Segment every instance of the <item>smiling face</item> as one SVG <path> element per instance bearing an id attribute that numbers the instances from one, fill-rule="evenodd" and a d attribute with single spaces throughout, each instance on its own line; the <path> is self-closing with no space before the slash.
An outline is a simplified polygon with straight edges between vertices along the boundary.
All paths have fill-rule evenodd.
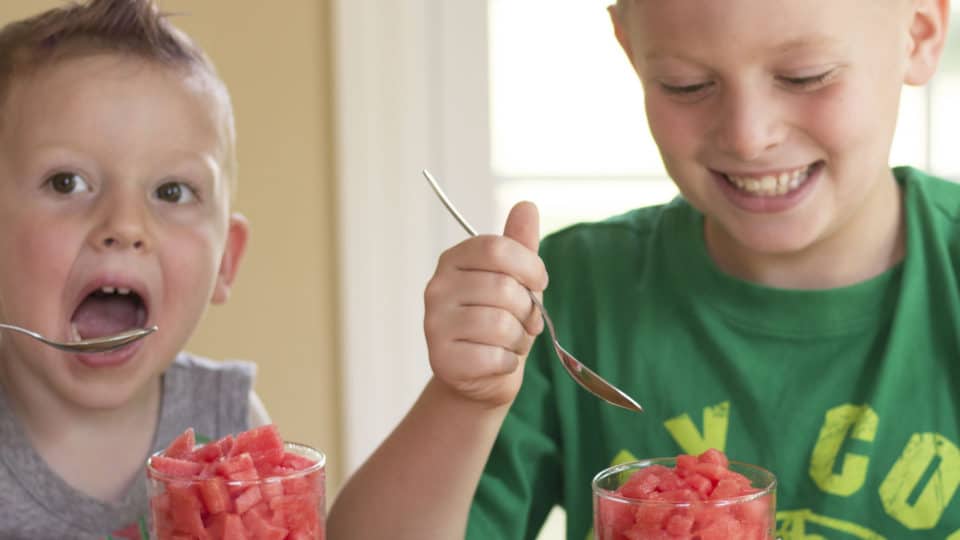
<path id="1" fill-rule="evenodd" d="M 877 230 L 889 230 L 898 217 L 899 199 L 887 164 L 903 82 L 923 83 L 932 72 L 939 49 L 928 34 L 937 27 L 937 10 L 919 14 L 916 5 L 935 7 L 936 1 L 812 0 L 634 0 L 612 10 L 617 35 L 643 83 L 649 125 L 668 171 L 686 198 L 706 215 L 706 234 L 711 252 L 736 253 L 741 260 L 789 257 L 826 247 L 839 254 Z"/>
<path id="2" fill-rule="evenodd" d="M 160 330 L 144 340 L 110 354 L 79 356 L 53 350 L 22 336 L 7 333 L 0 340 L 0 357 L 5 376 L 24 390 L 46 391 L 67 403 L 93 408 L 118 406 L 132 398 L 169 365 L 194 330 L 209 301 L 225 301 L 246 239 L 246 222 L 229 211 L 229 182 L 223 170 L 231 147 L 224 120 L 229 111 L 207 74 L 178 69 L 120 54 L 99 54 L 62 60 L 15 79 L 5 97 L 0 122 L 0 259 L 0 321 L 24 326 L 54 339 L 65 340 L 109 334 L 135 326 L 157 325 Z"/>

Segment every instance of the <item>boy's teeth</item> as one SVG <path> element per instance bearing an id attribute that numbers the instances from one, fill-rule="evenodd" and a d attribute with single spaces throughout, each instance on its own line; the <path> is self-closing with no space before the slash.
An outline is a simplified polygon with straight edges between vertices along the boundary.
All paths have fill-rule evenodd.
<path id="1" fill-rule="evenodd" d="M 131 289 L 127 288 L 120 287 L 106 286 L 102 286 L 99 291 L 105 294 L 114 294 L 114 293 L 122 295 L 127 295 L 131 293 Z"/>
<path id="2" fill-rule="evenodd" d="M 765 196 L 776 196 L 783 195 L 799 187 L 809 175 L 809 166 L 789 172 L 783 172 L 778 175 L 767 175 L 760 177 L 754 177 L 731 175 L 725 175 L 735 186 L 754 195 Z"/>
<path id="3" fill-rule="evenodd" d="M 76 323 L 71 323 L 70 330 L 70 341 L 79 341 L 82 339 L 79 333 L 77 328 Z"/>

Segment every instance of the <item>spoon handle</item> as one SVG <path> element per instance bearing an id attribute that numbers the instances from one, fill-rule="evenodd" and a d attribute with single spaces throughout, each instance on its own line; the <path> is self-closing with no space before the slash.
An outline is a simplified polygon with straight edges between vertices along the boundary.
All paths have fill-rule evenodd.
<path id="1" fill-rule="evenodd" d="M 460 213 L 448 198 L 435 179 L 430 172 L 425 169 L 422 172 L 428 181 L 431 187 L 444 205 L 469 235 L 474 236 L 478 235 L 477 231 L 472 227 Z"/>

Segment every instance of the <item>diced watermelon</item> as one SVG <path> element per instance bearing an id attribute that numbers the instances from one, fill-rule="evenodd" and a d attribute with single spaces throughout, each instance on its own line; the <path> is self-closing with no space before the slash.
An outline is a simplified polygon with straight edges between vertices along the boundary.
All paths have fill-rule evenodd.
<path id="1" fill-rule="evenodd" d="M 697 473 L 691 473 L 686 479 L 686 481 L 694 491 L 698 494 L 698 498 L 702 500 L 708 498 L 714 490 L 714 483 L 706 477 Z"/>
<path id="2" fill-rule="evenodd" d="M 748 480 L 744 483 L 742 477 L 728 476 L 719 480 L 711 494 L 712 499 L 721 499 L 734 497 L 742 493 L 745 489 L 749 488 L 750 484 Z"/>
<path id="3" fill-rule="evenodd" d="M 283 540 L 289 532 L 286 528 L 274 525 L 258 512 L 249 512 L 243 515 L 243 522 L 247 530 L 254 538 L 266 540 Z"/>
<path id="4" fill-rule="evenodd" d="M 206 521 L 206 531 L 208 536 L 213 539 L 220 539 L 224 538 L 224 535 L 226 523 L 226 518 L 228 514 L 217 514 L 209 517 Z M 233 516 L 233 513 L 228 515 Z"/>
<path id="5" fill-rule="evenodd" d="M 711 449 L 697 456 L 681 454 L 675 458 L 673 468 L 655 464 L 636 470 L 614 491 L 615 495 L 629 500 L 597 496 L 595 512 L 595 540 L 648 540 L 690 538 L 699 540 L 740 539 L 773 540 L 774 501 L 772 492 L 768 492 L 756 498 L 733 502 L 729 499 L 746 496 L 762 491 L 752 485 L 750 479 L 729 468 L 729 462 L 722 452 Z"/>
<path id="6" fill-rule="evenodd" d="M 231 452 L 238 453 L 246 452 L 252 454 L 269 452 L 273 450 L 277 450 L 281 452 L 281 459 L 284 448 L 284 442 L 275 425 L 270 424 L 255 428 L 239 434 L 235 438 L 234 448 Z"/>
<path id="7" fill-rule="evenodd" d="M 225 479 L 221 477 L 211 477 L 198 482 L 201 498 L 208 514 L 219 514 L 233 509 L 233 503 Z"/>
<path id="8" fill-rule="evenodd" d="M 198 448 L 195 448 L 191 455 L 191 459 L 195 461 L 207 462 L 208 463 L 217 461 L 221 458 L 230 455 L 234 444 L 234 439 L 232 435 L 228 435 L 218 440 L 209 442 Z"/>
<path id="9" fill-rule="evenodd" d="M 673 536 L 687 535 L 691 533 L 695 521 L 693 517 L 687 513 L 679 513 L 672 515 L 665 520 L 664 530 Z"/>
<path id="10" fill-rule="evenodd" d="M 297 445 L 285 446 L 275 426 L 266 426 L 197 446 L 192 428 L 172 441 L 167 450 L 152 457 L 148 465 L 151 490 L 151 512 L 155 537 L 164 540 L 182 539 L 218 540 L 225 539 L 250 540 L 271 539 L 324 540 L 324 470 L 317 461 L 295 452 Z"/>
<path id="11" fill-rule="evenodd" d="M 282 482 L 274 481 L 264 481 L 259 485 L 262 495 L 267 499 L 272 499 L 272 498 L 284 495 L 284 486 Z"/>
<path id="12" fill-rule="evenodd" d="M 193 451 L 196 444 L 195 439 L 195 434 L 193 428 L 189 428 L 171 442 L 164 453 L 165 457 L 181 459 L 187 458 Z"/>
<path id="13" fill-rule="evenodd" d="M 242 475 L 236 479 L 245 480 L 250 480 L 255 478 L 242 477 L 243 473 L 251 472 L 256 473 L 256 468 L 252 458 L 249 453 L 243 453 L 227 457 L 219 461 L 215 462 L 215 467 L 217 474 L 221 475 L 229 479 L 233 479 L 234 475 Z"/>
<path id="14" fill-rule="evenodd" d="M 729 468 L 729 462 L 727 456 L 722 452 L 714 448 L 710 448 L 697 457 L 698 461 L 706 463 L 712 463 L 717 464 L 726 469 Z"/>
<path id="15" fill-rule="evenodd" d="M 681 454 L 676 457 L 675 467 L 678 473 L 685 470 L 692 470 L 694 466 L 698 461 L 698 457 L 696 456 L 685 454 Z"/>
<path id="16" fill-rule="evenodd" d="M 302 529 L 311 527 L 311 524 L 316 522 L 317 518 L 317 501 L 313 498 L 300 495 L 283 495 L 269 500 L 268 504 L 272 511 L 281 513 L 286 516 L 286 525 L 292 529 Z"/>
<path id="17" fill-rule="evenodd" d="M 207 537 L 202 517 L 203 507 L 194 486 L 183 487 L 171 485 L 167 487 L 170 498 L 170 510 L 169 514 L 174 530 L 187 533 L 202 539 Z"/>
<path id="18" fill-rule="evenodd" d="M 224 530 L 222 538 L 225 540 L 245 540 L 249 538 L 248 534 L 240 516 L 236 514 L 227 514 L 224 519 Z"/>
<path id="19" fill-rule="evenodd" d="M 258 485 L 252 485 L 245 488 L 234 500 L 237 514 L 242 514 L 246 512 L 251 508 L 262 500 L 262 495 Z"/>
<path id="20" fill-rule="evenodd" d="M 315 479 L 310 476 L 293 476 L 282 481 L 283 494 L 302 494 L 315 492 L 316 488 L 313 481 Z"/>
<path id="21" fill-rule="evenodd" d="M 250 454 L 255 464 L 256 469 L 261 476 L 265 476 L 270 474 L 282 463 L 286 451 L 282 448 L 274 448 L 261 451 L 251 451 Z"/>
<path id="22" fill-rule="evenodd" d="M 316 463 L 306 457 L 298 454 L 287 452 L 282 461 L 282 466 L 298 470 L 303 470 L 311 467 Z"/>
<path id="23" fill-rule="evenodd" d="M 197 476 L 203 468 L 203 464 L 181 459 L 166 457 L 161 455 L 151 457 L 151 466 L 158 472 L 169 477 L 189 479 Z"/>
<path id="24" fill-rule="evenodd" d="M 706 462 L 698 462 L 693 469 L 694 472 L 708 478 L 711 482 L 715 483 L 724 477 L 729 474 L 729 470 L 719 464 Z"/>

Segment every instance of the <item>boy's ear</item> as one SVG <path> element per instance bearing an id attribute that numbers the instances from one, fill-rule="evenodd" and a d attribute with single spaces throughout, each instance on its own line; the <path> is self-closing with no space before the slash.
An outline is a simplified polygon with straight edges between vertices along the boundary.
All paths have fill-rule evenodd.
<path id="1" fill-rule="evenodd" d="M 619 43 L 626 54 L 631 64 L 634 65 L 632 49 L 629 42 L 628 35 L 626 27 L 626 23 L 623 19 L 623 15 L 616 5 L 610 5 L 607 9 L 610 16 L 616 38 Z"/>
<path id="2" fill-rule="evenodd" d="M 936 71 L 943 48 L 948 27 L 950 4 L 949 0 L 914 0 L 910 9 L 912 18 L 909 30 L 909 41 L 908 62 L 904 80 L 906 84 L 919 85 L 926 84 Z"/>
<path id="3" fill-rule="evenodd" d="M 222 304 L 228 300 L 232 284 L 236 276 L 239 264 L 245 251 L 249 232 L 249 222 L 244 216 L 238 213 L 233 213 L 229 219 L 226 242 L 211 299 L 212 304 Z"/>

